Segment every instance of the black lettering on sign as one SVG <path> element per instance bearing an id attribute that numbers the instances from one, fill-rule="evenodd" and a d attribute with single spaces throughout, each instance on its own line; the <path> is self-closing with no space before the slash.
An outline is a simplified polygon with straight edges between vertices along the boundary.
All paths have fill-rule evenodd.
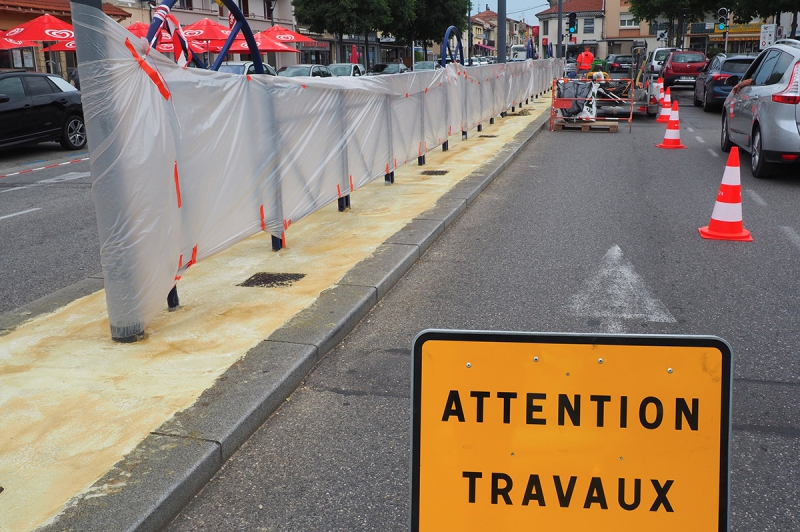
<path id="1" fill-rule="evenodd" d="M 558 401 L 558 426 L 564 426 L 564 412 L 569 416 L 573 426 L 580 426 L 580 395 L 576 394 L 574 396 L 574 407 L 566 394 L 559 394 Z"/>
<path id="2" fill-rule="evenodd" d="M 492 481 L 491 504 L 498 504 L 498 499 L 501 495 L 506 505 L 513 505 L 509 493 L 513 486 L 513 482 L 510 476 L 504 473 L 492 473 Z M 505 482 L 505 484 L 502 488 L 498 485 L 501 480 Z"/>
<path id="3" fill-rule="evenodd" d="M 620 396 L 620 428 L 627 428 L 627 404 L 628 400 L 627 396 Z"/>
<path id="4" fill-rule="evenodd" d="M 534 417 L 534 413 L 542 412 L 543 407 L 534 403 L 537 400 L 546 400 L 546 394 L 542 393 L 527 393 L 526 424 L 545 425 L 547 419 L 537 418 Z"/>
<path id="5" fill-rule="evenodd" d="M 459 422 L 465 422 L 464 413 L 459 394 L 457 390 L 451 390 L 449 393 L 443 414 L 442 421 L 449 421 L 450 416 L 456 416 Z"/>
<path id="6" fill-rule="evenodd" d="M 511 410 L 511 400 L 517 397 L 517 392 L 497 392 L 497 397 L 503 399 L 503 424 L 510 424 Z"/>
<path id="7" fill-rule="evenodd" d="M 539 506 L 545 506 L 545 501 L 540 480 L 538 475 L 530 474 L 522 504 L 527 506 L 532 499 L 538 502 Z"/>
<path id="8" fill-rule="evenodd" d="M 659 510 L 658 509 L 662 504 L 667 512 L 673 512 L 673 509 L 667 498 L 667 493 L 674 482 L 673 480 L 667 480 L 663 487 L 661 486 L 658 480 L 651 479 L 651 482 L 656 490 L 657 496 L 650 509 L 651 513 Z"/>
<path id="9" fill-rule="evenodd" d="M 650 396 L 641 401 L 639 412 L 640 422 L 644 428 L 651 429 L 655 429 L 659 427 L 663 419 L 663 406 L 660 399 Z M 647 420 L 647 407 L 651 404 L 655 405 L 656 409 L 656 417 L 652 423 Z"/>
<path id="10" fill-rule="evenodd" d="M 584 504 L 584 508 L 589 509 L 593 503 L 599 503 L 602 509 L 608 509 L 607 503 L 603 489 L 602 480 L 598 477 L 592 477 Z"/>
<path id="11" fill-rule="evenodd" d="M 619 478 L 618 491 L 618 502 L 621 508 L 628 511 L 635 510 L 640 505 L 641 499 L 641 479 L 634 479 L 634 500 L 632 504 L 627 504 L 625 500 L 625 478 Z"/>
<path id="12" fill-rule="evenodd" d="M 476 422 L 481 423 L 483 422 L 484 404 L 484 399 L 490 397 L 490 392 L 484 391 L 471 391 L 469 396 L 476 398 Z"/>
<path id="13" fill-rule="evenodd" d="M 604 407 L 605 403 L 611 401 L 611 396 L 605 395 L 591 395 L 590 400 L 597 403 L 597 427 L 604 427 Z"/>
<path id="14" fill-rule="evenodd" d="M 476 478 L 482 478 L 482 472 L 468 472 L 466 471 L 462 473 L 462 477 L 469 479 L 468 498 L 468 503 L 475 503 L 476 489 Z"/>
<path id="15" fill-rule="evenodd" d="M 692 399 L 692 407 L 690 411 L 685 398 L 676 398 L 676 413 L 675 430 L 682 430 L 682 426 L 683 418 L 685 417 L 690 429 L 694 431 L 698 430 L 699 404 L 699 399 L 695 398 Z"/>
<path id="16" fill-rule="evenodd" d="M 575 485 L 577 478 L 576 476 L 571 476 L 565 493 L 562 486 L 560 476 L 554 474 L 554 482 L 560 506 L 565 508 L 569 507 Z"/>

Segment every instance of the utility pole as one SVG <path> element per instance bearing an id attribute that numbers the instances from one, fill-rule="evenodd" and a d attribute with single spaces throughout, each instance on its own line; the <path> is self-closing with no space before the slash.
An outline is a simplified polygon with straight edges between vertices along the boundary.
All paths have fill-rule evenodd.
<path id="1" fill-rule="evenodd" d="M 563 15 L 562 0 L 558 0 L 558 18 L 557 25 L 558 37 L 556 57 L 561 58 L 563 57 L 562 48 L 563 36 L 563 32 L 562 19 Z"/>
<path id="2" fill-rule="evenodd" d="M 471 52 L 473 44 L 473 33 L 471 21 L 471 17 L 472 1 L 470 0 L 468 20 L 467 19 L 468 25 L 468 52 L 467 65 L 471 65 Z"/>
<path id="3" fill-rule="evenodd" d="M 498 0 L 498 42 L 497 40 L 498 63 L 506 63 L 506 57 L 507 53 L 506 48 L 507 28 L 506 13 L 506 0 Z"/>

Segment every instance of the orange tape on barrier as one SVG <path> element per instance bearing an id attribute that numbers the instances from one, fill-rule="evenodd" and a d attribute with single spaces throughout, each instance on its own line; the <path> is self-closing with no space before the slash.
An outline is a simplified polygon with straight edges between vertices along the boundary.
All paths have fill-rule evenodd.
<path id="1" fill-rule="evenodd" d="M 125 43 L 126 46 L 132 54 L 134 58 L 145 72 L 157 86 L 162 96 L 168 101 L 171 96 L 171 94 L 165 85 L 158 73 L 142 58 L 138 55 L 134 47 L 128 38 L 126 38 Z"/>
<path id="2" fill-rule="evenodd" d="M 265 229 L 265 221 L 264 208 L 263 203 L 260 207 L 260 214 L 261 228 L 263 232 Z"/>
<path id="3" fill-rule="evenodd" d="M 180 187 L 178 168 L 177 160 L 174 164 L 174 177 L 177 195 L 177 205 L 180 210 L 182 205 Z"/>

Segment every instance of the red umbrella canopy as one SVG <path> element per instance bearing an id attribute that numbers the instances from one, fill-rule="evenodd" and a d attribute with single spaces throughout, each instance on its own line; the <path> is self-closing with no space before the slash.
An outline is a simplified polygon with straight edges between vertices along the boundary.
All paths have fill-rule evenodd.
<path id="1" fill-rule="evenodd" d="M 187 40 L 226 40 L 231 33 L 231 29 L 207 18 L 183 27 L 183 32 Z"/>
<path id="2" fill-rule="evenodd" d="M 274 26 L 260 33 L 264 33 L 273 39 L 283 43 L 304 42 L 315 42 L 315 40 L 301 34 L 280 26 Z"/>
<path id="3" fill-rule="evenodd" d="M 253 35 L 259 51 L 262 52 L 292 52 L 299 53 L 299 51 L 291 47 L 279 42 L 273 40 L 262 32 Z M 230 48 L 230 53 L 249 53 L 249 48 L 245 40 L 236 40 Z"/>
<path id="4" fill-rule="evenodd" d="M 128 26 L 127 29 L 134 35 L 138 37 L 146 38 L 150 26 L 142 22 L 137 22 Z M 172 42 L 172 37 L 169 33 L 162 29 L 158 41 L 160 44 Z"/>
<path id="5" fill-rule="evenodd" d="M 175 52 L 175 45 L 171 42 L 159 42 L 156 46 L 156 50 L 162 53 L 171 52 Z M 202 53 L 206 51 L 200 43 L 196 42 L 189 42 L 188 44 L 193 53 Z"/>
<path id="6" fill-rule="evenodd" d="M 355 63 L 353 64 L 359 63 L 358 58 L 358 53 L 356 44 L 353 44 L 351 50 L 351 63 Z"/>
<path id="7" fill-rule="evenodd" d="M 69 24 L 51 15 L 47 14 L 38 17 L 7 31 L 5 37 L 19 39 L 25 39 L 31 41 L 56 41 L 65 40 L 69 41 L 74 39 L 73 27 Z"/>
<path id="8" fill-rule="evenodd" d="M 18 40 L 10 38 L 2 37 L 0 40 L 0 50 L 8 50 L 18 48 L 29 47 L 33 47 L 37 46 L 37 43 L 30 41 L 26 41 Z"/>
<path id="9" fill-rule="evenodd" d="M 43 51 L 48 52 L 76 52 L 76 47 L 74 39 L 73 41 L 63 41 L 44 48 Z"/>

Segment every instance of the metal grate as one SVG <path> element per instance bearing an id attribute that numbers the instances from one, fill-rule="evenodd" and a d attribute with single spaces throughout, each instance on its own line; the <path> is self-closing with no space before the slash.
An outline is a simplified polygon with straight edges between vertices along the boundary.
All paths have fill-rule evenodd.
<path id="1" fill-rule="evenodd" d="M 479 135 L 480 138 L 496 138 L 499 136 L 495 135 Z"/>
<path id="2" fill-rule="evenodd" d="M 447 173 L 450 171 L 446 170 L 426 170 L 421 172 L 421 175 L 435 176 L 448 174 Z"/>
<path id="3" fill-rule="evenodd" d="M 287 273 L 270 273 L 260 272 L 255 274 L 237 286 L 250 287 L 264 287 L 268 288 L 279 287 L 289 287 L 295 282 L 305 277 L 305 274 Z"/>

